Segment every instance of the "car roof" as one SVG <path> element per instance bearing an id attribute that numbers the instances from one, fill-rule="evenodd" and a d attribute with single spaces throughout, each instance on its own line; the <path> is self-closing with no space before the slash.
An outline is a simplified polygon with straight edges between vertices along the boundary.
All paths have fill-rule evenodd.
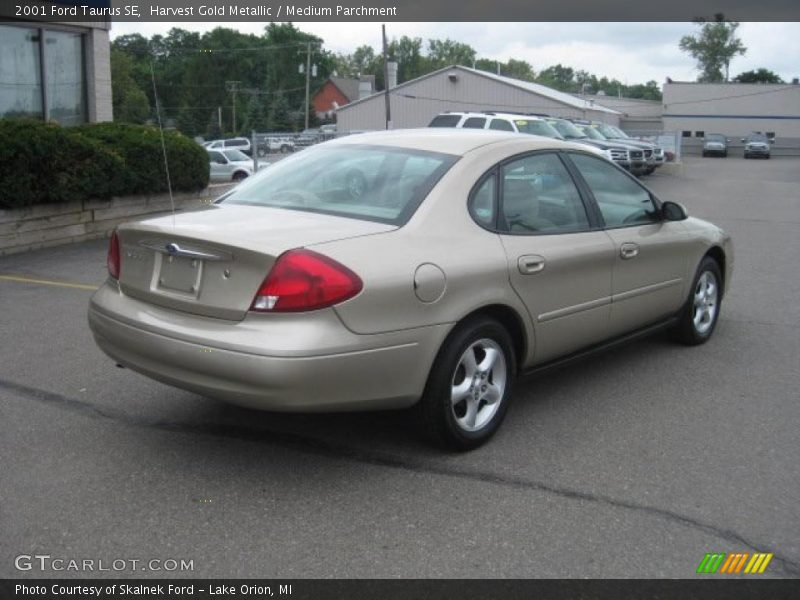
<path id="1" fill-rule="evenodd" d="M 448 111 L 440 113 L 436 116 L 444 116 L 451 115 L 458 116 L 481 117 L 487 118 L 498 117 L 510 119 L 527 120 L 543 120 L 547 118 L 542 115 L 496 111 L 486 110 L 488 111 Z"/>
<path id="2" fill-rule="evenodd" d="M 482 146 L 510 141 L 519 142 L 524 140 L 530 150 L 572 148 L 582 148 L 573 144 L 545 137 L 522 133 L 477 129 L 443 128 L 422 128 L 416 129 L 390 130 L 357 134 L 336 139 L 324 144 L 343 145 L 366 144 L 405 148 L 456 155 L 463 155 Z"/>

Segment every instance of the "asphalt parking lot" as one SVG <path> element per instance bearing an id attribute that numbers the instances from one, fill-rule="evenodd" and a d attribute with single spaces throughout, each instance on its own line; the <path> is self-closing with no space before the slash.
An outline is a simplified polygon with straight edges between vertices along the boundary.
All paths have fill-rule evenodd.
<path id="1" fill-rule="evenodd" d="M 706 552 L 774 552 L 766 577 L 800 577 L 800 242 L 800 157 L 747 161 L 732 155 L 726 159 L 688 157 L 682 176 L 657 173 L 644 181 L 662 198 L 683 202 L 692 215 L 708 218 L 732 233 L 736 249 L 735 271 L 715 337 L 705 346 L 685 349 L 660 335 L 517 384 L 516 399 L 499 434 L 485 447 L 464 455 L 439 453 L 413 436 L 407 413 L 331 415 L 273 415 L 232 407 L 157 383 L 116 366 L 95 347 L 85 320 L 90 291 L 105 279 L 106 242 L 92 242 L 0 258 L 0 530 L 0 577 L 163 576 L 228 577 L 691 577 Z M 18 555 L 46 554 L 63 559 L 192 560 L 194 571 L 56 572 L 35 568 L 22 574 L 13 563 Z M 30 280 L 62 281 L 70 286 L 35 283 Z"/>

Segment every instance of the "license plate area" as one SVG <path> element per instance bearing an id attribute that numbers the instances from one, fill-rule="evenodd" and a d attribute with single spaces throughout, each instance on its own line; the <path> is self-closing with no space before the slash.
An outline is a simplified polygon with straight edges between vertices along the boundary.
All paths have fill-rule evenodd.
<path id="1" fill-rule="evenodd" d="M 158 254 L 154 280 L 154 288 L 160 292 L 194 298 L 198 296 L 202 279 L 203 261 L 195 258 Z"/>

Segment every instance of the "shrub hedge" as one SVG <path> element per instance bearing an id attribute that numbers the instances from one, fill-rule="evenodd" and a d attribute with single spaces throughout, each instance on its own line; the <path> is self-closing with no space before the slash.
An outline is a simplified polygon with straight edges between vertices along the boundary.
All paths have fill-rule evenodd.
<path id="1" fill-rule="evenodd" d="M 121 155 L 126 167 L 124 171 L 124 188 L 126 194 L 137 194 L 158 193 L 168 191 L 164 160 L 164 152 L 161 142 L 161 134 L 158 128 L 154 127 L 121 123 L 93 123 L 76 128 L 77 132 L 100 142 L 108 149 Z M 194 141 L 175 131 L 164 131 L 164 143 L 168 160 L 170 180 L 174 191 L 197 191 L 203 189 L 208 185 L 209 173 L 209 161 L 207 151 Z"/>
<path id="2" fill-rule="evenodd" d="M 67 128 L 51 123 L 26 119 L 0 119 L 0 208 L 14 208 L 46 203 L 60 203 L 86 199 L 105 199 L 115 196 L 166 192 L 167 188 L 160 134 L 158 128 L 117 123 L 103 123 Z M 166 131 L 165 140 L 173 191 L 197 191 L 207 186 L 209 173 L 207 153 L 202 147 L 179 133 Z"/>

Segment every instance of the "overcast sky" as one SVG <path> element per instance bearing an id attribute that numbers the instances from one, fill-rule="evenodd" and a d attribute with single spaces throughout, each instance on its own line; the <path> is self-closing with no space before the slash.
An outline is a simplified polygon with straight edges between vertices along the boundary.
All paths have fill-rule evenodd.
<path id="1" fill-rule="evenodd" d="M 687 81 L 695 80 L 697 75 L 693 59 L 678 50 L 678 44 L 682 35 L 694 33 L 698 28 L 692 23 L 389 23 L 386 30 L 389 37 L 449 38 L 469 44 L 476 49 L 478 56 L 505 61 L 511 58 L 529 61 L 536 71 L 558 63 L 631 84 L 654 80 L 661 84 L 666 77 Z M 744 57 L 735 57 L 730 69 L 731 78 L 741 72 L 762 67 L 776 71 L 786 82 L 800 75 L 800 23 L 741 23 L 739 34 L 748 51 Z M 368 44 L 377 50 L 381 45 L 380 23 L 297 23 L 297 27 L 324 39 L 326 49 L 349 54 L 358 46 Z M 132 33 L 139 33 L 148 37 L 156 33 L 165 34 L 173 25 L 169 23 L 129 23 L 115 22 L 111 37 Z M 260 34 L 267 23 L 246 22 L 221 24 L 244 32 Z M 180 28 L 199 31 L 212 30 L 216 23 L 181 23 Z"/>

